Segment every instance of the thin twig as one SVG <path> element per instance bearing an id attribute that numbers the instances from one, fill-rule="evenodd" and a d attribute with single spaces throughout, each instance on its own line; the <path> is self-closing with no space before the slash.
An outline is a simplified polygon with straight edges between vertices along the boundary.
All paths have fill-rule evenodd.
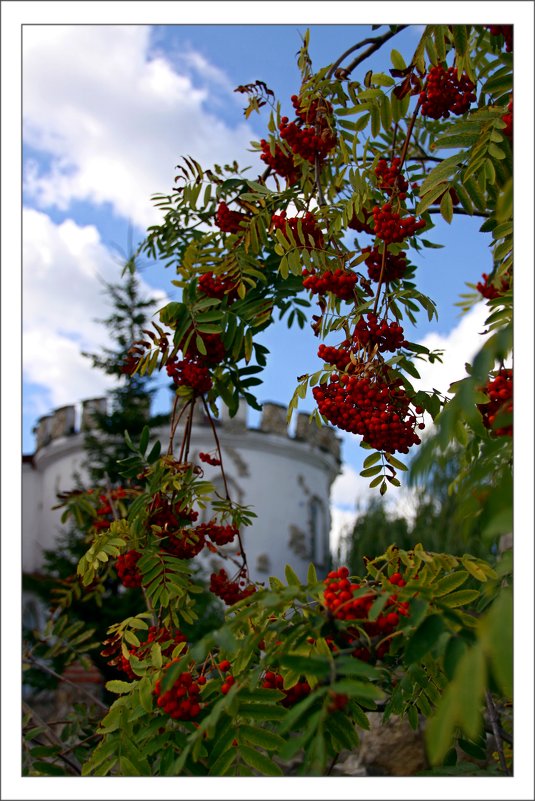
<path id="1" fill-rule="evenodd" d="M 203 395 L 202 397 L 205 411 L 209 420 L 212 430 L 220 463 L 220 468 L 227 500 L 231 501 L 230 495 L 223 463 L 223 459 L 218 434 L 207 403 Z M 243 544 L 239 528 L 237 528 L 237 534 L 243 566 L 248 571 L 247 558 Z"/>
<path id="2" fill-rule="evenodd" d="M 363 61 L 379 49 L 385 43 L 394 36 L 408 26 L 406 25 L 400 25 L 394 30 L 387 31 L 386 33 L 376 37 L 369 37 L 354 45 L 344 52 L 331 67 L 326 77 L 328 79 L 332 78 L 335 72 L 340 65 L 349 55 L 367 44 L 371 44 L 369 48 L 361 54 L 343 70 L 347 76 Z"/>
<path id="3" fill-rule="evenodd" d="M 500 729 L 497 711 L 492 698 L 490 691 L 486 691 L 486 703 L 490 721 L 495 741 L 500 763 L 503 773 L 507 776 L 511 775 L 507 767 L 503 747 L 502 737 L 500 733 Z"/>
<path id="4" fill-rule="evenodd" d="M 45 734 L 52 743 L 63 748 L 64 744 L 56 734 L 44 720 L 23 700 L 22 705 L 23 710 L 28 714 L 30 714 L 34 722 L 40 727 L 45 729 Z M 77 775 L 81 775 L 81 765 L 75 757 L 69 758 L 58 754 L 58 757 L 62 759 L 75 771 Z"/>
<path id="5" fill-rule="evenodd" d="M 70 680 L 59 674 L 45 664 L 36 659 L 33 655 L 29 654 L 22 662 L 32 664 L 48 673 L 59 680 L 78 690 L 90 700 L 102 709 L 107 711 L 108 707 L 99 699 L 84 688 L 70 681 Z"/>

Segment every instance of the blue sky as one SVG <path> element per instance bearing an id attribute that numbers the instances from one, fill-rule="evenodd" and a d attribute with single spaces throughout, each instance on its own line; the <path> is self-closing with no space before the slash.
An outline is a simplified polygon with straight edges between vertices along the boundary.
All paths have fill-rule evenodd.
<path id="1" fill-rule="evenodd" d="M 106 331 L 93 321 L 107 313 L 98 276 L 112 281 L 119 277 L 120 252 L 128 249 L 128 230 L 132 225 L 134 245 L 142 239 L 146 226 L 159 220 L 149 196 L 170 190 L 180 155 L 192 155 L 206 166 L 236 159 L 243 167 L 256 159 L 248 150 L 250 140 L 265 136 L 266 115 L 243 118 L 243 98 L 232 91 L 237 85 L 259 79 L 267 82 L 290 113 L 290 96 L 300 88 L 295 57 L 306 25 L 130 25 L 25 26 L 23 33 L 23 244 L 23 451 L 34 451 L 33 425 L 53 408 L 103 394 L 111 385 L 104 376 L 91 370 L 79 351 L 98 349 L 105 341 Z M 455 305 L 468 280 L 474 282 L 491 269 L 488 235 L 477 234 L 481 220 L 460 217 L 450 227 L 436 216 L 437 226 L 428 238 L 447 247 L 440 250 L 424 250 L 417 259 L 419 287 L 437 302 L 440 320 L 430 323 L 423 316 L 411 339 L 446 350 L 445 367 L 422 370 L 422 385 L 446 390 L 478 347 L 485 314 L 479 307 L 462 319 Z M 309 329 L 290 333 L 283 322 L 263 338 L 272 353 L 258 399 L 287 403 L 295 389 L 295 376 L 320 367 L 316 354 L 318 343 Z M 314 68 L 329 64 L 351 45 L 373 33 L 368 25 L 311 25 L 311 52 Z M 344 436 L 344 471 L 335 488 L 334 503 L 349 514 L 357 494 L 367 495 L 367 482 L 358 477 L 362 451 L 350 436 Z M 421 27 L 410 26 L 360 68 L 388 71 L 390 48 L 394 46 L 410 61 Z M 150 264 L 142 271 L 143 290 L 173 297 L 172 274 Z M 169 408 L 169 391 L 162 390 L 156 401 L 160 409 Z M 311 398 L 301 408 L 312 410 Z"/>

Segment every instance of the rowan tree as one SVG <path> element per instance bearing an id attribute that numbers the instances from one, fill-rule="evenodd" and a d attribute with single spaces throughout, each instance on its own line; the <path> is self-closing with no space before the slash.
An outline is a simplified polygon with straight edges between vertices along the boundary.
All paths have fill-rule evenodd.
<path id="1" fill-rule="evenodd" d="M 437 774 L 460 771 L 455 747 L 472 756 L 485 754 L 487 728 L 494 736 L 495 752 L 486 773 L 511 772 L 510 737 L 504 715 L 512 696 L 511 579 L 506 559 L 493 565 L 475 555 L 429 551 L 420 542 L 404 549 L 392 544 L 354 577 L 345 565 L 319 578 L 312 565 L 304 585 L 288 564 L 285 580 L 273 577 L 266 588 L 251 581 L 240 531 L 255 518 L 229 494 L 214 420 L 221 402 L 235 415 L 240 397 L 257 406 L 253 391 L 267 359 L 258 337 L 277 317 L 303 323 L 307 301 L 315 303 L 312 325 L 318 340 L 318 371 L 300 377 L 289 411 L 312 389 L 316 405 L 312 418 L 353 434 L 368 452 L 362 472 L 381 495 L 398 487 L 409 455 L 419 451 L 416 469 L 424 476 L 436 454 L 459 442 L 464 451 L 456 488 L 463 519 L 487 538 L 510 532 L 512 432 L 512 149 L 512 38 L 508 26 L 428 25 L 407 58 L 391 49 L 391 68 L 378 74 L 366 69 L 366 58 L 390 42 L 405 26 L 388 26 L 322 68 L 312 68 L 306 34 L 298 58 L 302 80 L 291 99 L 277 99 L 263 80 L 239 87 L 247 102 L 245 114 L 268 112 L 265 137 L 252 145 L 263 165 L 255 180 L 236 163 L 206 168 L 187 156 L 180 163 L 172 191 L 156 198 L 163 222 L 151 228 L 139 252 L 166 261 L 183 298 L 165 305 L 151 335 L 128 351 L 133 374 L 165 370 L 177 387 L 166 454 L 148 451 L 148 432 L 126 440 L 133 454 L 122 463 L 122 476 L 138 478 L 142 485 L 127 514 L 100 531 L 77 568 L 85 587 L 93 587 L 112 562 L 125 585 L 139 589 L 140 612 L 111 626 L 103 653 L 123 666 L 124 678 L 107 684 L 118 696 L 96 730 L 100 741 L 83 767 L 83 775 L 283 775 L 290 760 L 298 758 L 300 775 L 326 775 L 341 751 L 356 748 L 370 710 L 405 716 L 414 727 L 424 717 L 429 758 Z M 466 276 L 474 284 L 474 298 L 487 302 L 489 336 L 449 397 L 413 386 L 420 360 L 436 361 L 438 355 L 407 339 L 406 326 L 421 308 L 434 320 L 436 304 L 418 289 L 418 258 L 431 241 L 435 213 L 454 226 L 456 214 L 482 217 L 482 230 L 492 233 L 493 272 Z M 210 578 L 210 590 L 228 605 L 225 623 L 192 644 L 181 629 L 198 621 L 195 561 L 204 550 L 221 553 L 230 542 L 236 547 L 227 567 Z M 202 460 L 192 461 L 189 446 L 194 404 L 201 403 L 212 423 L 215 455 L 226 489 L 219 497 L 204 477 Z M 197 513 L 210 501 L 213 519 L 199 526 Z M 432 419 L 434 433 L 420 442 Z"/>

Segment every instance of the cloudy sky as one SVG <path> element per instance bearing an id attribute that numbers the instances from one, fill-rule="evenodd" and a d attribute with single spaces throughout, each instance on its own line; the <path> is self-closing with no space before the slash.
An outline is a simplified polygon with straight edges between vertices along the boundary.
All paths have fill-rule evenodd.
<path id="1" fill-rule="evenodd" d="M 255 115 L 246 121 L 234 86 L 258 79 L 266 81 L 289 111 L 289 96 L 299 89 L 295 57 L 305 25 L 25 25 L 23 29 L 23 451 L 34 450 L 33 428 L 37 419 L 55 407 L 102 394 L 111 386 L 105 376 L 90 370 L 80 351 L 97 349 L 106 341 L 106 331 L 95 320 L 106 313 L 101 281 L 119 278 L 122 253 L 127 252 L 130 228 L 134 245 L 142 239 L 145 228 L 159 220 L 150 195 L 171 189 L 176 165 L 182 154 L 191 155 L 207 166 L 237 159 L 241 165 L 257 164 L 248 143 L 263 136 L 266 118 Z M 450 227 L 438 219 L 432 240 L 445 246 L 442 250 L 426 250 L 417 258 L 420 287 L 437 301 L 439 322 L 423 319 L 410 338 L 445 351 L 444 365 L 424 367 L 421 387 L 447 390 L 480 345 L 486 308 L 480 306 L 461 318 L 455 304 L 467 281 L 475 282 L 491 268 L 488 235 L 476 235 L 481 221 L 461 217 Z M 293 392 L 296 375 L 318 368 L 317 343 L 310 331 L 292 333 L 293 359 L 288 359 L 288 330 L 282 325 L 264 337 L 272 355 L 259 399 L 287 403 Z M 358 477 L 362 451 L 349 437 L 344 437 L 344 469 L 333 490 L 336 525 L 353 517 L 356 495 L 367 497 L 367 482 Z M 370 27 L 354 25 L 311 26 L 311 54 L 316 68 L 331 62 L 350 45 L 370 34 Z M 148 264 L 142 272 L 142 289 L 160 299 L 174 296 L 168 273 Z M 417 42 L 419 26 L 403 31 L 394 44 L 409 59 Z M 388 47 L 365 68 L 388 70 Z M 163 390 L 158 401 L 166 409 L 170 398 Z"/>

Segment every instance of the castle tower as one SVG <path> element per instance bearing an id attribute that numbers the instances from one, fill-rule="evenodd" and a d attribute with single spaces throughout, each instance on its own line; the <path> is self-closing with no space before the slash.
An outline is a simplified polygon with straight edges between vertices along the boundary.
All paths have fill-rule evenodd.
<path id="1" fill-rule="evenodd" d="M 272 575 L 283 578 L 285 565 L 289 563 L 301 578 L 305 579 L 309 562 L 314 562 L 320 575 L 326 573 L 330 562 L 329 539 L 330 524 L 329 501 L 331 485 L 340 468 L 340 442 L 332 428 L 318 428 L 303 412 L 298 415 L 295 437 L 289 435 L 286 420 L 286 408 L 277 403 L 264 403 L 258 428 L 247 427 L 247 406 L 241 405 L 236 416 L 231 419 L 225 409 L 216 424 L 230 496 L 235 500 L 251 508 L 257 516 L 252 526 L 241 531 L 251 576 L 256 581 L 266 581 Z M 92 426 L 92 410 L 105 411 L 105 399 L 93 399 L 83 404 L 81 432 L 74 429 L 74 407 L 65 407 L 40 420 L 37 427 L 37 450 L 31 457 L 25 457 L 23 468 L 23 571 L 40 571 L 43 549 L 52 548 L 61 526 L 61 510 L 52 510 L 58 493 L 73 489 L 75 472 L 84 480 L 83 432 Z M 214 452 L 215 444 L 211 424 L 198 407 L 194 413 L 189 456 L 197 461 L 199 452 Z M 203 465 L 206 479 L 214 482 L 217 491 L 224 495 L 220 468 Z M 211 571 L 225 565 L 211 553 L 205 558 L 206 568 Z M 168 429 L 152 430 L 153 441 L 159 438 L 167 448 Z M 209 508 L 201 513 L 199 521 L 208 519 L 210 512 Z"/>

